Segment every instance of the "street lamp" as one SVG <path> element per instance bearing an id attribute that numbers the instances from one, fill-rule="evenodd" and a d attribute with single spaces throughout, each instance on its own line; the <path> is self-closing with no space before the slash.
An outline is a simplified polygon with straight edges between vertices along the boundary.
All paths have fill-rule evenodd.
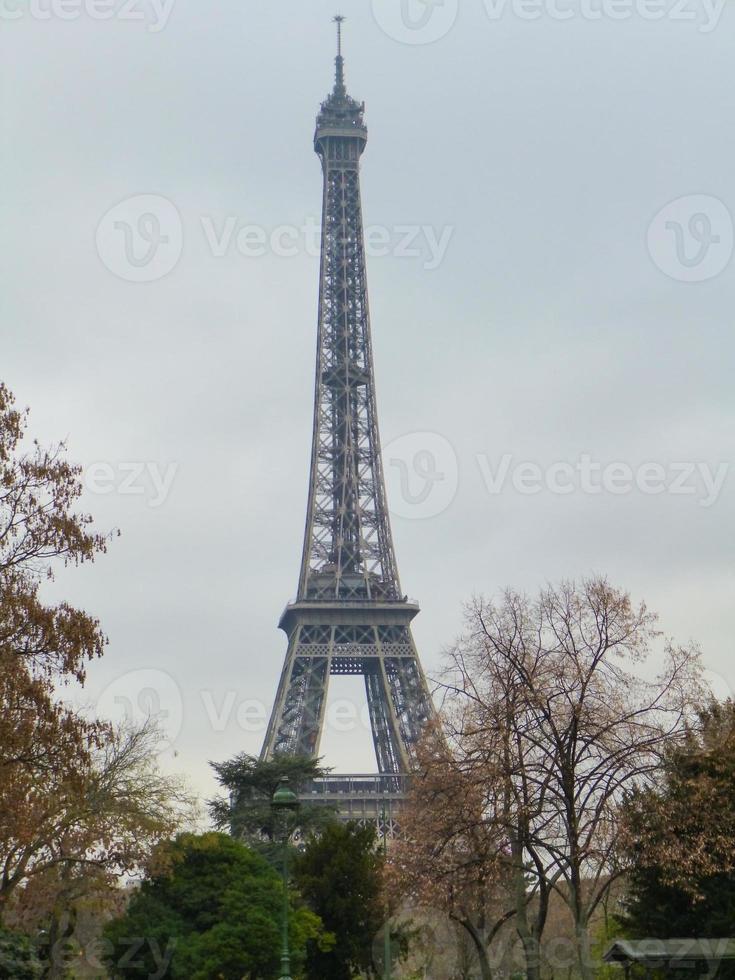
<path id="1" fill-rule="evenodd" d="M 391 938 L 390 929 L 390 908 L 386 897 L 386 921 L 384 931 L 384 957 L 383 980 L 391 980 L 392 968 Z M 388 834 L 387 811 L 386 798 L 384 797 L 382 801 L 382 839 L 384 863 L 387 862 L 387 844 Z"/>
<path id="2" fill-rule="evenodd" d="M 282 943 L 281 956 L 281 975 L 280 980 L 291 980 L 290 969 L 289 930 L 288 875 L 288 843 L 289 839 L 288 826 L 289 812 L 297 812 L 299 805 L 299 801 L 296 795 L 288 786 L 288 779 L 284 777 L 277 788 L 272 799 L 271 805 L 275 815 L 283 813 L 283 850 L 282 861 L 283 883 Z"/>

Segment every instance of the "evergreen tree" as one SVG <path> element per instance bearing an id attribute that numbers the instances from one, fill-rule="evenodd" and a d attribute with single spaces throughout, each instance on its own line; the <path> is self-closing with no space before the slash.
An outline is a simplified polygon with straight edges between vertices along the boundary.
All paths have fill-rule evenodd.
<path id="1" fill-rule="evenodd" d="M 373 943 L 386 918 L 381 894 L 382 856 L 377 852 L 375 827 L 353 823 L 343 824 L 333 823 L 317 835 L 312 836 L 294 862 L 294 881 L 303 897 L 322 920 L 326 929 L 338 938 L 334 948 L 326 950 L 313 943 L 308 944 L 307 975 L 311 980 L 349 980 L 359 973 L 369 973 L 371 968 Z"/>
<path id="2" fill-rule="evenodd" d="M 233 836 L 259 851 L 274 864 L 280 862 L 280 843 L 283 832 L 282 819 L 272 812 L 272 797 L 282 780 L 287 778 L 290 789 L 297 793 L 312 780 L 325 776 L 328 771 L 319 765 L 319 761 L 308 757 L 280 757 L 266 761 L 243 753 L 223 763 L 212 763 L 218 783 L 227 791 L 227 797 L 211 800 L 208 804 L 213 821 L 219 830 L 231 832 Z M 313 831 L 317 831 L 334 821 L 336 813 L 333 807 L 317 803 L 311 804 L 302 802 L 290 829 L 299 831 L 302 837 Z"/>
<path id="3" fill-rule="evenodd" d="M 41 977 L 43 969 L 31 940 L 26 936 L 8 930 L 0 929 L 0 980 L 37 980 Z"/>
<path id="4" fill-rule="evenodd" d="M 735 935 L 735 702 L 728 700 L 722 703 L 714 702 L 701 709 L 697 728 L 688 732 L 685 741 L 668 751 L 659 788 L 633 793 L 627 803 L 628 849 L 632 864 L 627 901 L 621 923 L 631 937 L 677 938 L 681 937 L 722 938 Z"/>
<path id="5" fill-rule="evenodd" d="M 132 898 L 124 915 L 107 926 L 105 933 L 112 950 L 108 958 L 111 976 L 116 978 L 169 976 L 175 980 L 240 980 L 244 976 L 270 980 L 278 976 L 283 887 L 280 877 L 264 858 L 226 834 L 208 833 L 201 835 L 184 834 L 160 849 L 159 871 L 146 880 Z M 291 900 L 290 943 L 295 968 L 304 961 L 306 941 L 329 945 L 317 916 L 297 901 Z"/>

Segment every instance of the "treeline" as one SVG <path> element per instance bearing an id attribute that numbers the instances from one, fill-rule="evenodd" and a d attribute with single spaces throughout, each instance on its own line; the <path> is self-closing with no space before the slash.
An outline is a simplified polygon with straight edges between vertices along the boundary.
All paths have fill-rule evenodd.
<path id="1" fill-rule="evenodd" d="M 120 877 L 141 874 L 157 844 L 170 838 L 191 813 L 194 802 L 178 779 L 163 776 L 154 765 L 159 735 L 152 723 L 136 729 L 91 718 L 67 705 L 57 693 L 70 683 L 84 684 L 87 663 L 101 656 L 107 642 L 97 619 L 65 602 L 45 601 L 56 569 L 90 562 L 107 548 L 108 538 L 94 531 L 90 516 L 75 511 L 82 489 L 80 468 L 67 462 L 63 443 L 47 449 L 26 441 L 27 412 L 19 411 L 9 390 L 0 383 L 0 788 L 0 967 L 0 977 L 65 977 L 67 968 L 50 954 L 75 933 L 79 908 L 111 906 L 119 899 Z"/>
<path id="2" fill-rule="evenodd" d="M 371 966 L 373 935 L 382 922 L 382 861 L 371 828 L 342 826 L 326 809 L 303 807 L 298 819 L 299 848 L 278 836 L 270 801 L 280 778 L 306 779 L 321 771 L 313 760 L 286 760 L 276 767 L 242 756 L 214 767 L 228 798 L 210 802 L 214 832 L 193 833 L 200 821 L 199 804 L 180 779 L 162 774 L 157 764 L 161 735 L 154 724 L 116 726 L 72 708 L 59 694 L 67 683 L 84 684 L 87 665 L 103 654 L 107 640 L 97 619 L 65 602 L 48 602 L 57 568 L 89 563 L 106 550 L 110 538 L 94 531 L 91 517 L 77 510 L 82 491 L 81 468 L 68 462 L 63 443 L 47 449 L 26 439 L 27 413 L 16 409 L 12 393 L 0 383 L 0 979 L 141 976 L 200 978 L 274 977 L 278 976 L 284 887 L 279 870 L 284 846 L 293 851 L 288 895 L 294 976 L 339 980 Z"/>
<path id="3" fill-rule="evenodd" d="M 699 651 L 661 636 L 655 615 L 601 578 L 546 588 L 534 599 L 509 591 L 495 601 L 477 599 L 467 608 L 465 632 L 447 653 L 436 693 L 442 711 L 420 745 L 397 840 L 389 847 L 387 865 L 374 828 L 342 824 L 323 806 L 305 804 L 285 832 L 271 802 L 283 776 L 296 788 L 323 773 L 315 760 L 287 759 L 264 763 L 245 755 L 213 765 L 224 795 L 208 803 L 211 830 L 201 831 L 198 802 L 179 779 L 164 775 L 156 764 L 160 735 L 153 724 L 118 727 L 75 710 L 58 695 L 66 683 L 83 684 L 88 663 L 102 655 L 107 641 L 97 619 L 68 603 L 48 601 L 55 569 L 94 561 L 110 543 L 79 510 L 81 470 L 67 461 L 63 444 L 46 449 L 24 440 L 28 416 L 0 386 L 0 978 L 169 977 L 191 980 L 268 980 L 280 974 L 282 908 L 288 906 L 293 977 L 311 980 L 380 976 L 387 931 L 394 978 L 438 976 L 442 980 L 602 976 L 601 953 L 612 938 L 721 938 L 735 930 L 735 705 L 715 700 L 704 684 Z M 285 855 L 292 871 L 285 885 L 280 870 Z"/>
<path id="4" fill-rule="evenodd" d="M 403 835 L 391 853 L 390 884 L 394 900 L 441 909 L 453 922 L 483 980 L 518 969 L 528 978 L 575 975 L 590 980 L 604 969 L 600 957 L 612 938 L 725 938 L 735 930 L 735 705 L 716 701 L 704 684 L 699 652 L 694 646 L 681 647 L 660 635 L 654 614 L 600 577 L 581 583 L 546 588 L 533 600 L 509 590 L 496 603 L 478 599 L 466 609 L 466 633 L 447 654 L 439 691 L 443 705 L 439 725 L 420 746 L 417 769 L 402 820 Z"/>

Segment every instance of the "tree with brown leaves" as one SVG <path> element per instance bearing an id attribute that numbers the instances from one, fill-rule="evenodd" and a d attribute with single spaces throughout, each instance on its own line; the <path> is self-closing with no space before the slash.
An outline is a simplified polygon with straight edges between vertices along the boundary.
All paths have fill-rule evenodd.
<path id="1" fill-rule="evenodd" d="M 74 794 L 80 765 L 100 736 L 100 729 L 57 700 L 56 689 L 67 681 L 83 682 L 86 662 L 102 654 L 105 641 L 98 620 L 64 602 L 47 603 L 41 595 L 41 584 L 52 580 L 57 565 L 90 561 L 105 549 L 106 539 L 91 529 L 91 518 L 73 510 L 81 492 L 80 468 L 67 462 L 63 444 L 45 450 L 35 441 L 27 451 L 22 451 L 28 413 L 16 410 L 11 392 L 0 382 L 0 700 L 3 708 L 0 714 L 0 922 L 10 894 L 27 878 L 34 860 L 34 844 L 47 821 L 50 803 L 59 793 Z"/>
<path id="2" fill-rule="evenodd" d="M 169 837 L 192 812 L 192 801 L 178 779 L 161 775 L 157 765 L 159 734 L 151 722 L 138 729 L 118 728 L 84 717 L 59 699 L 58 689 L 69 682 L 84 683 L 87 662 L 101 656 L 106 642 L 97 619 L 63 601 L 51 603 L 45 598 L 58 566 L 88 562 L 105 549 L 107 539 L 91 529 L 91 518 L 74 510 L 82 491 L 81 468 L 66 461 L 64 444 L 45 450 L 35 441 L 27 451 L 22 450 L 28 413 L 16 411 L 12 394 L 0 383 L 0 779 L 0 923 L 10 915 L 16 924 L 31 927 L 44 917 L 50 928 L 50 946 L 65 939 L 59 923 L 71 921 L 75 902 L 88 891 L 111 886 L 118 876 L 139 870 L 160 840 Z M 61 975 L 52 962 L 50 977 Z"/>
<path id="3" fill-rule="evenodd" d="M 418 748 L 417 765 L 410 784 L 407 799 L 401 810 L 401 834 L 390 849 L 386 875 L 388 896 L 394 906 L 403 906 L 410 919 L 411 910 L 429 907 L 445 914 L 467 935 L 483 980 L 490 980 L 492 973 L 490 947 L 506 922 L 512 919 L 516 911 L 512 896 L 511 861 L 507 846 L 507 837 L 499 821 L 485 819 L 485 799 L 480 786 L 469 778 L 454 758 L 441 732 L 431 730 Z"/>
<path id="4" fill-rule="evenodd" d="M 567 904 L 573 921 L 580 974 L 586 980 L 593 975 L 589 934 L 590 921 L 624 868 L 618 861 L 619 808 L 626 790 L 649 784 L 660 768 L 664 749 L 682 735 L 691 706 L 700 697 L 698 652 L 665 643 L 657 675 L 646 677 L 645 668 L 657 639 L 656 618 L 642 605 L 634 608 L 628 596 L 600 578 L 543 590 L 534 602 L 509 590 L 498 604 L 477 599 L 467 611 L 468 631 L 451 652 L 444 684 L 446 695 L 444 714 L 448 752 L 444 778 L 465 781 L 478 802 L 464 811 L 486 841 L 497 840 L 513 883 L 514 924 L 525 952 L 527 976 L 537 979 L 540 971 L 540 943 L 552 889 Z M 420 830 L 436 849 L 446 830 L 440 817 L 433 834 L 429 825 Z M 490 857 L 489 869 L 494 872 L 498 857 Z M 409 823 L 409 838 L 418 838 Z"/>
<path id="5" fill-rule="evenodd" d="M 49 800 L 48 817 L 34 845 L 27 876 L 29 886 L 15 893 L 13 915 L 25 928 L 42 925 L 46 931 L 50 971 L 47 978 L 64 977 L 63 965 L 71 942 L 73 948 L 77 910 L 88 896 L 96 896 L 101 905 L 113 894 L 122 875 L 142 875 L 158 845 L 192 822 L 197 814 L 196 804 L 180 777 L 161 774 L 157 759 L 163 736 L 151 720 L 136 728 L 125 725 L 108 732 L 99 748 L 92 749 L 89 760 L 80 763 L 72 792 Z"/>

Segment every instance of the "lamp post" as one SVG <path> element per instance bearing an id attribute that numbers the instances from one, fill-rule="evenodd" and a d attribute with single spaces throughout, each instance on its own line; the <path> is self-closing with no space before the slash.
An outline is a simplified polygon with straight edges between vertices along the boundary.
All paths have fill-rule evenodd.
<path id="1" fill-rule="evenodd" d="M 288 827 L 289 812 L 298 811 L 299 803 L 297 796 L 288 786 L 288 779 L 284 777 L 274 793 L 271 804 L 274 813 L 277 817 L 279 813 L 283 813 L 283 852 L 282 857 L 283 891 L 282 934 L 281 961 L 281 975 L 280 980 L 291 980 L 290 967 L 289 932 L 288 874 L 288 842 L 289 838 Z"/>
<path id="2" fill-rule="evenodd" d="M 384 963 L 383 976 L 384 980 L 391 980 L 392 970 L 392 963 L 390 925 L 390 908 L 386 899 L 386 921 L 384 931 Z M 382 838 L 384 861 L 387 861 L 387 841 L 388 835 L 386 798 L 382 800 Z"/>

